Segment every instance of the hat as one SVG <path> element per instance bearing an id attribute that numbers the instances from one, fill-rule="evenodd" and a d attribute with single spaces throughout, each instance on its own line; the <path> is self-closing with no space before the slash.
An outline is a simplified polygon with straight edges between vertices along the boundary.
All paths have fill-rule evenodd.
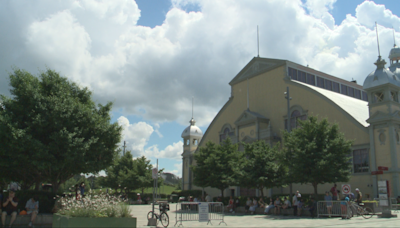
<path id="1" fill-rule="evenodd" d="M 356 187 L 355 191 L 359 191 L 358 187 L 357 189 Z"/>

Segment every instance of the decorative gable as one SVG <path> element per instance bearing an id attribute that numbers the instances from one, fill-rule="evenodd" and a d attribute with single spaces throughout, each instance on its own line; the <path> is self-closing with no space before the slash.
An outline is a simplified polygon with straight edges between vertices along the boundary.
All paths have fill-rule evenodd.
<path id="1" fill-rule="evenodd" d="M 271 59 L 256 57 L 255 57 L 241 70 L 229 84 L 232 85 L 247 79 L 268 71 L 280 66 L 284 65 L 286 62 L 285 60 Z"/>

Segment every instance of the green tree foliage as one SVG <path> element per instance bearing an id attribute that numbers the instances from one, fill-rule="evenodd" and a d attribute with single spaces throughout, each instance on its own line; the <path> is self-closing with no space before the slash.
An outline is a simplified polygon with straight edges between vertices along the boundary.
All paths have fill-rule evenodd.
<path id="1" fill-rule="evenodd" d="M 143 195 L 145 189 L 153 186 L 152 171 L 153 167 L 150 163 L 151 161 L 144 156 L 134 159 L 133 158 L 131 152 L 127 151 L 124 156 L 115 159 L 114 164 L 106 169 L 106 177 L 102 178 L 99 183 L 101 185 L 115 189 L 116 191 L 120 190 L 120 191 L 124 190 L 129 193 L 132 190 L 140 189 Z M 162 178 L 158 178 L 158 186 L 162 186 Z M 158 171 L 160 173 L 164 170 L 162 169 Z"/>
<path id="2" fill-rule="evenodd" d="M 193 171 L 194 183 L 195 185 L 201 187 L 208 187 L 208 186 L 216 188 L 220 190 L 222 197 L 224 196 L 223 191 L 230 186 L 237 184 L 235 169 L 232 167 L 238 162 L 239 156 L 237 145 L 233 144 L 229 138 L 218 145 L 212 142 L 207 142 L 204 147 L 200 147 L 198 151 L 193 155 L 196 161 L 196 165 L 190 167 Z"/>
<path id="3" fill-rule="evenodd" d="M 280 145 L 278 144 L 271 148 L 265 141 L 260 140 L 250 144 L 244 143 L 244 153 L 241 153 L 240 158 L 237 163 L 234 167 L 238 176 L 239 185 L 245 187 L 259 189 L 263 197 L 263 189 L 266 188 L 280 187 L 284 185 L 286 170 L 283 164 L 279 162 L 279 149 Z"/>
<path id="4" fill-rule="evenodd" d="M 330 125 L 326 118 L 319 122 L 316 117 L 310 117 L 305 121 L 299 121 L 300 127 L 292 130 L 292 132 L 283 132 L 285 147 L 282 154 L 282 160 L 288 167 L 289 172 L 288 177 L 289 182 L 306 184 L 311 183 L 314 188 L 314 194 L 317 195 L 317 185 L 326 183 L 345 182 L 349 180 L 351 173 L 350 152 L 352 141 L 346 140 L 340 131 L 337 124 Z"/>
<path id="5" fill-rule="evenodd" d="M 121 127 L 116 123 L 111 124 L 109 112 L 111 111 L 112 103 L 96 105 L 92 100 L 90 91 L 86 88 L 82 88 L 62 77 L 55 71 L 48 69 L 36 77 L 25 71 L 16 68 L 10 76 L 11 98 L 1 95 L 2 105 L 0 110 L 0 167 L 8 171 L 8 178 L 22 183 L 25 189 L 34 184 L 38 187 L 40 182 L 50 182 L 53 186 L 53 190 L 57 191 L 60 185 L 75 175 L 83 173 L 95 173 L 104 169 L 111 165 L 121 137 Z"/>

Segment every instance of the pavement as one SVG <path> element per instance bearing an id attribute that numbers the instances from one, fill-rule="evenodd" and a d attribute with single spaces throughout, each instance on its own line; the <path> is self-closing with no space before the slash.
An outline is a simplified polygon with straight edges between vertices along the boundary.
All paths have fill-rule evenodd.
<path id="1" fill-rule="evenodd" d="M 379 218 L 375 215 L 369 219 L 365 219 L 362 217 L 354 217 L 348 220 L 344 220 L 340 218 L 318 218 L 287 216 L 261 215 L 227 214 L 223 218 L 226 224 L 222 223 L 219 225 L 220 221 L 212 221 L 212 224 L 207 224 L 207 222 L 189 221 L 183 221 L 182 223 L 183 227 L 400 227 L 400 218 L 384 218 Z M 137 227 L 147 227 L 147 214 L 151 209 L 151 205 L 130 205 L 133 217 L 137 217 Z M 176 222 L 176 204 L 170 204 L 170 211 L 168 211 L 169 219 L 169 227 L 173 227 Z M 398 214 L 400 217 L 400 213 L 397 211 L 392 211 L 393 214 Z M 160 222 L 157 227 L 162 227 Z M 176 226 L 178 227 L 179 223 Z"/>

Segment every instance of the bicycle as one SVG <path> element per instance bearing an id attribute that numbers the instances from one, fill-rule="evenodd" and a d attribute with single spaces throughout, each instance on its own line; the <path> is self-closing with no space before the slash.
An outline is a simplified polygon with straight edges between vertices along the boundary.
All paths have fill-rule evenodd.
<path id="1" fill-rule="evenodd" d="M 156 218 L 157 223 L 156 223 L 158 226 L 158 222 L 161 221 L 161 223 L 163 226 L 164 227 L 168 227 L 169 223 L 169 217 L 166 211 L 169 210 L 169 204 L 167 203 L 160 203 L 159 205 L 159 209 L 160 213 L 152 212 L 154 211 L 149 211 L 149 213 L 147 215 L 148 220 L 150 220 L 152 218 Z"/>
<path id="2" fill-rule="evenodd" d="M 349 205 L 350 210 L 348 210 L 349 217 L 350 219 L 353 215 L 353 213 L 354 211 L 357 215 L 361 215 L 363 218 L 368 219 L 372 217 L 374 213 L 372 209 L 368 207 L 363 207 L 359 206 L 356 202 L 351 201 L 350 200 Z M 361 205 L 363 205 L 362 203 Z"/>

